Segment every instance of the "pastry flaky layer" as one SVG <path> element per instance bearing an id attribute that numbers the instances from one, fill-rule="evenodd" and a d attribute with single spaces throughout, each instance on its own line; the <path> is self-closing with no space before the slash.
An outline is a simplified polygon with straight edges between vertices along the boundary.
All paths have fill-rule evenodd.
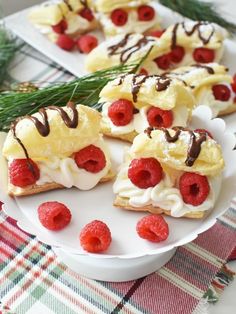
<path id="1" fill-rule="evenodd" d="M 192 110 L 196 103 L 191 90 L 185 85 L 183 81 L 177 78 L 169 78 L 163 75 L 161 76 L 155 75 L 149 76 L 129 74 L 121 76 L 107 84 L 102 90 L 100 94 L 100 102 L 104 104 L 102 110 L 102 130 L 103 134 L 113 137 L 132 142 L 135 136 L 139 133 L 143 132 L 149 125 L 147 118 L 148 111 L 151 107 L 155 107 L 165 111 L 171 111 L 173 115 L 172 125 L 179 125 L 186 126 L 191 118 Z M 108 113 L 110 108 L 114 102 L 121 99 L 124 99 L 132 102 L 134 109 L 134 115 L 132 121 L 128 124 L 121 127 L 114 125 L 110 118 Z"/>
<path id="2" fill-rule="evenodd" d="M 185 129 L 176 127 L 172 129 L 150 129 L 135 138 L 133 144 L 127 153 L 114 184 L 113 190 L 116 195 L 114 205 L 120 208 L 137 211 L 147 211 L 157 214 L 163 213 L 175 217 L 202 218 L 209 210 L 213 208 L 220 191 L 224 161 L 221 148 L 213 139 L 206 134 L 201 134 Z M 136 166 L 138 160 L 143 160 L 146 158 L 156 159 L 160 163 L 162 170 L 162 178 L 156 185 L 152 185 L 146 188 L 138 186 L 132 179 L 132 172 L 134 175 L 134 170 L 129 173 L 129 169 Z M 187 174 L 190 180 L 198 180 L 196 181 L 185 181 L 185 184 L 193 184 L 192 190 L 186 186 L 184 192 L 193 193 L 193 198 L 197 198 L 198 188 L 203 190 L 199 193 L 203 193 L 205 187 L 203 186 L 196 188 L 201 180 L 208 181 L 209 187 L 209 192 L 202 201 L 195 205 L 185 200 L 180 185 L 181 177 Z M 154 175 L 152 167 L 148 170 L 148 160 L 145 160 L 143 171 L 140 165 L 137 171 L 140 171 L 139 176 L 140 181 L 142 175 L 148 176 L 146 172 L 150 171 L 150 176 Z"/>
<path id="3" fill-rule="evenodd" d="M 217 63 L 209 63 L 207 64 L 194 64 L 190 66 L 181 67 L 172 71 L 168 73 L 168 76 L 176 78 L 180 78 L 191 88 L 196 99 L 198 105 L 206 105 L 210 107 L 212 111 L 213 117 L 229 114 L 236 111 L 236 107 L 234 102 L 235 94 L 232 88 L 231 84 L 233 81 L 232 76 L 228 74 L 228 69 L 224 66 Z M 223 98 L 222 100 L 215 98 L 213 91 L 214 88 L 217 88 L 217 84 L 227 89 L 229 94 L 227 99 Z"/>
<path id="4" fill-rule="evenodd" d="M 163 48 L 159 45 L 159 39 L 149 36 L 145 36 L 141 34 L 127 34 L 125 35 L 118 35 L 108 39 L 99 45 L 89 53 L 86 59 L 85 64 L 86 71 L 93 72 L 118 65 L 122 63 L 132 63 L 136 62 L 140 60 L 148 54 L 147 58 L 144 61 L 143 66 L 155 57 L 158 50 Z"/>
<path id="5" fill-rule="evenodd" d="M 39 169 L 40 177 L 32 185 L 20 187 L 14 186 L 9 180 L 9 194 L 14 195 L 26 195 L 33 194 L 57 188 L 64 187 L 69 188 L 73 186 L 83 190 L 87 190 L 93 188 L 98 182 L 110 180 L 114 174 L 112 173 L 109 152 L 100 133 L 100 124 L 101 116 L 97 111 L 86 106 L 70 103 L 65 107 L 49 106 L 30 116 L 26 116 L 19 119 L 14 122 L 4 142 L 2 154 L 7 159 L 9 168 L 14 160 L 19 159 L 27 159 L 29 158 L 34 161 Z M 103 169 L 95 173 L 90 172 L 78 167 L 74 159 L 74 154 L 91 145 L 95 146 L 103 152 L 105 160 Z"/>

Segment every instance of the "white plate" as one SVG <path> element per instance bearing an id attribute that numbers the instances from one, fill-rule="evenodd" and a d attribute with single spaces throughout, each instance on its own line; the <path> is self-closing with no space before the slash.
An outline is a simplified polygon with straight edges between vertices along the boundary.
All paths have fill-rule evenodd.
<path id="1" fill-rule="evenodd" d="M 112 192 L 112 182 L 99 185 L 91 191 L 80 191 L 76 189 L 64 189 L 21 198 L 16 198 L 16 203 L 4 193 L 3 179 L 1 182 L 1 188 L 0 197 L 4 202 L 4 208 L 7 214 L 18 220 L 18 225 L 24 230 L 32 234 L 36 235 L 38 239 L 53 246 L 59 247 L 71 253 L 82 254 L 87 254 L 81 249 L 78 237 L 83 226 L 94 219 L 98 219 L 107 223 L 111 230 L 113 241 L 108 251 L 103 254 L 99 254 L 99 257 L 109 258 L 116 257 L 129 259 L 149 255 L 159 254 L 170 250 L 176 247 L 192 241 L 200 233 L 211 227 L 215 222 L 216 218 L 222 214 L 229 206 L 236 189 L 236 151 L 231 150 L 235 144 L 235 136 L 231 133 L 225 133 L 225 123 L 220 119 L 210 120 L 211 116 L 210 109 L 206 107 L 202 106 L 195 110 L 191 127 L 196 128 L 206 128 L 212 133 L 214 137 L 223 147 L 224 156 L 226 163 L 226 168 L 220 196 L 214 209 L 206 218 L 200 220 L 166 217 L 168 223 L 170 228 L 170 237 L 165 241 L 158 244 L 153 244 L 138 237 L 135 228 L 137 221 L 147 213 L 132 212 L 116 208 L 112 206 L 114 196 Z M 37 214 L 37 208 L 42 202 L 55 200 L 64 203 L 71 209 L 73 218 L 71 223 L 63 230 L 59 232 L 53 232 L 46 229 L 40 224 Z M 121 163 L 123 156 L 123 149 L 126 145 L 121 142 L 113 140 L 109 140 L 113 166 L 116 168 Z M 7 177 L 5 175 L 5 187 Z"/>
<path id="2" fill-rule="evenodd" d="M 61 49 L 47 39 L 47 37 L 39 32 L 28 20 L 28 15 L 32 8 L 27 9 L 19 12 L 5 18 L 6 26 L 18 36 L 30 45 L 63 67 L 76 76 L 81 76 L 87 74 L 84 65 L 85 55 L 78 52 L 79 51 L 68 52 Z M 222 63 L 228 66 L 231 74 L 236 74 L 235 66 L 236 44 L 231 40 L 225 40 L 225 50 Z M 162 20 L 162 26 L 164 28 L 173 23 L 183 20 L 184 18 L 161 5 L 155 3 L 156 8 Z M 235 113 L 223 118 L 227 124 L 227 128 L 232 132 L 236 133 L 236 113 Z M 95 33 L 101 43 L 104 37 L 99 30 L 93 33 Z"/>

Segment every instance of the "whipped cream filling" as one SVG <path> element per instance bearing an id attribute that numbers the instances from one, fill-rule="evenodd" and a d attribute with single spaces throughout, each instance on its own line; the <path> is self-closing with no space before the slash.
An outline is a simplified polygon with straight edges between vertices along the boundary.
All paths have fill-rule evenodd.
<path id="1" fill-rule="evenodd" d="M 212 114 L 213 118 L 217 117 L 220 112 L 226 110 L 233 105 L 235 106 L 234 102 L 234 98 L 235 94 L 231 87 L 231 85 L 227 83 L 223 82 L 221 82 L 214 84 L 216 85 L 221 84 L 225 85 L 230 89 L 231 95 L 228 101 L 222 101 L 215 99 L 212 89 L 212 85 L 208 85 L 200 89 L 200 90 L 197 94 L 197 101 L 199 105 L 204 105 L 209 106 L 212 111 Z"/>
<path id="2" fill-rule="evenodd" d="M 198 206 L 194 206 L 189 204 L 184 203 L 183 199 L 179 190 L 171 179 L 169 175 L 165 174 L 164 178 L 159 182 L 156 186 L 145 189 L 141 189 L 136 186 L 131 182 L 127 176 L 128 169 L 128 165 L 123 166 L 113 186 L 113 191 L 121 197 L 128 198 L 130 205 L 134 207 L 139 207 L 149 205 L 162 208 L 162 209 L 170 211 L 173 217 L 180 217 L 190 212 L 205 211 L 209 210 L 213 208 L 220 191 L 222 179 L 222 176 L 220 175 L 216 177 L 207 177 L 210 187 L 210 192 L 206 200 L 202 204 Z"/>
<path id="3" fill-rule="evenodd" d="M 147 112 L 150 107 L 151 106 L 145 106 L 140 109 L 138 113 L 134 114 L 133 119 L 131 122 L 124 126 L 118 126 L 114 125 L 108 115 L 108 110 L 112 102 L 107 102 L 103 104 L 102 114 L 104 122 L 108 125 L 111 130 L 112 133 L 117 135 L 122 134 L 126 134 L 135 131 L 138 133 L 142 133 L 149 125 L 147 118 Z M 173 120 L 173 124 L 171 125 L 177 125 L 186 126 L 189 114 L 186 106 L 178 106 L 172 110 L 174 119 Z"/>
<path id="4" fill-rule="evenodd" d="M 155 10 L 155 15 L 153 19 L 149 21 L 140 21 L 138 18 L 137 8 L 132 8 L 132 9 L 128 11 L 128 19 L 125 25 L 123 26 L 118 26 L 114 25 L 110 17 L 110 14 L 99 14 L 100 21 L 104 28 L 105 33 L 108 35 L 127 34 L 128 33 L 143 33 L 153 27 L 158 27 L 159 25 L 160 20 L 156 11 Z"/>
<path id="5" fill-rule="evenodd" d="M 108 149 L 103 140 L 101 139 L 93 144 L 100 148 L 104 152 L 106 159 L 106 165 L 102 170 L 97 173 L 92 173 L 78 167 L 75 162 L 73 158 L 69 157 L 62 158 L 54 157 L 49 160 L 43 161 L 38 161 L 37 164 L 40 170 L 40 177 L 36 184 L 38 185 L 42 185 L 46 183 L 55 182 L 64 186 L 70 188 L 74 186 L 81 190 L 88 190 L 93 188 L 109 171 L 111 166 Z"/>

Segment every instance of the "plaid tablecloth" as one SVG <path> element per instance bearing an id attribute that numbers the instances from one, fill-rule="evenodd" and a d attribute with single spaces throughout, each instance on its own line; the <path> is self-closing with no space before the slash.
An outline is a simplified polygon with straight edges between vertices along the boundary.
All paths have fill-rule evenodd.
<path id="1" fill-rule="evenodd" d="M 218 294 L 233 278 L 233 273 L 224 266 L 230 257 L 235 257 L 236 235 L 236 200 L 232 200 L 232 206 L 218 221 L 212 228 L 199 236 L 195 241 L 177 249 L 176 253 L 172 259 L 158 271 L 146 277 L 133 281 L 121 283 L 109 283 L 92 280 L 81 277 L 61 263 L 48 245 L 39 242 L 34 236 L 27 234 L 18 228 L 15 221 L 8 217 L 0 209 L 0 279 L 1 309 L 2 313 L 33 314 L 42 313 L 49 314 L 53 313 L 66 314 L 78 313 L 93 314 L 101 313 L 150 314 L 177 314 L 200 313 L 203 298 L 213 302 L 217 300 Z M 74 79 L 69 73 L 28 46 L 24 46 L 13 63 L 7 77 L 6 84 L 25 81 L 33 81 L 42 86 L 50 81 L 64 81 Z"/>

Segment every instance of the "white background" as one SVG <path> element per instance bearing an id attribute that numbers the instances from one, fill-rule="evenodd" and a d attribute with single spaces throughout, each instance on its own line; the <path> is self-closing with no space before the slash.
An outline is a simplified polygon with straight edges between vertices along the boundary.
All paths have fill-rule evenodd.
<path id="1" fill-rule="evenodd" d="M 208 314 L 231 314 L 236 313 L 236 298 L 235 294 L 236 288 L 236 279 L 225 291 L 219 302 L 215 305 L 208 308 Z M 43 2 L 39 0 L 0 0 L 3 10 L 5 15 L 8 15 L 14 12 L 16 12 L 24 8 Z M 214 2 L 217 6 L 218 10 L 221 14 L 226 16 L 228 20 L 230 20 L 236 23 L 236 0 L 216 0 L 210 2 Z M 236 262 L 234 262 L 229 265 L 236 271 Z M 235 72 L 236 74 L 236 67 Z"/>

